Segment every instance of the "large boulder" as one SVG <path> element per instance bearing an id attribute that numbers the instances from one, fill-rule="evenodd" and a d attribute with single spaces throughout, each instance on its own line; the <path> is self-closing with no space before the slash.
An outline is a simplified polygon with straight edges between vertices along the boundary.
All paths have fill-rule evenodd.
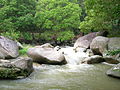
<path id="1" fill-rule="evenodd" d="M 18 58 L 14 60 L 11 62 L 12 66 L 14 66 L 23 70 L 27 71 L 28 75 L 29 74 L 33 71 L 33 60 L 30 58 L 25 58 L 22 57 Z"/>
<path id="2" fill-rule="evenodd" d="M 108 44 L 108 51 L 113 51 L 113 54 L 115 50 L 115 52 L 118 51 L 115 55 L 107 55 L 115 59 L 116 61 L 117 59 L 120 63 L 120 53 L 118 53 L 120 49 L 120 37 L 112 37 L 114 38 L 110 38 Z M 106 55 L 106 54 L 105 53 L 105 55 Z"/>
<path id="3" fill-rule="evenodd" d="M 88 57 L 81 61 L 83 62 L 80 63 L 93 64 L 100 63 L 105 61 L 103 57 L 98 55 L 93 55 L 95 56 Z"/>
<path id="4" fill-rule="evenodd" d="M 120 49 L 120 37 L 112 37 L 114 38 L 110 38 L 108 45 L 108 50 L 115 50 Z"/>
<path id="5" fill-rule="evenodd" d="M 50 45 L 46 44 L 44 45 L 38 46 L 31 48 L 28 49 L 27 54 L 29 57 L 33 59 L 33 61 L 37 62 L 41 64 L 52 64 L 59 65 L 66 64 L 66 61 L 62 53 L 63 52 L 60 52 L 53 48 L 53 46 L 49 44 Z"/>
<path id="6" fill-rule="evenodd" d="M 18 50 L 18 46 L 16 42 L 5 37 L 1 36 L 0 37 L 0 58 L 3 59 L 7 58 L 12 59 L 10 58 L 15 58 L 19 55 Z"/>
<path id="7" fill-rule="evenodd" d="M 31 74 L 33 70 L 32 60 L 29 58 L 18 58 L 16 59 L 12 59 L 11 62 L 7 60 L 0 60 L 1 61 L 0 64 L 0 79 L 15 79 L 24 78 Z"/>
<path id="8" fill-rule="evenodd" d="M 74 47 L 89 48 L 90 44 L 92 41 L 96 36 L 96 32 L 93 33 L 91 33 L 77 39 L 74 45 Z"/>
<path id="9" fill-rule="evenodd" d="M 104 37 L 100 36 L 99 36 L 95 38 L 94 38 L 91 44 L 90 43 L 90 48 L 93 52 L 93 53 L 97 55 L 101 55 L 107 51 L 108 50 L 108 46 L 109 38 Z"/>
<path id="10" fill-rule="evenodd" d="M 100 32 L 96 32 L 90 33 L 84 36 L 77 39 L 74 45 L 74 47 L 80 47 L 85 48 L 89 48 L 92 41 L 96 36 L 107 36 L 108 33 L 106 31 L 102 31 Z"/>
<path id="11" fill-rule="evenodd" d="M 113 67 L 106 72 L 107 75 L 110 76 L 118 78 L 120 78 L 120 64 L 117 64 L 117 65 Z"/>

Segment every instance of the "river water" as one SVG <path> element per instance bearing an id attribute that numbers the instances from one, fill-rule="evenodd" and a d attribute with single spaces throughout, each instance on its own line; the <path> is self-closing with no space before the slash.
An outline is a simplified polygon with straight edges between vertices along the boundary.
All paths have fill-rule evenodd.
<path id="1" fill-rule="evenodd" d="M 106 75 L 105 74 L 106 71 L 112 67 L 112 66 L 107 65 L 103 64 L 99 64 L 93 65 L 81 64 L 83 65 L 68 65 L 58 66 L 46 65 L 42 65 L 38 67 L 35 67 L 35 71 L 27 78 L 26 79 L 14 80 L 0 80 L 0 90 L 120 90 L 120 80 L 115 78 L 109 77 Z"/>

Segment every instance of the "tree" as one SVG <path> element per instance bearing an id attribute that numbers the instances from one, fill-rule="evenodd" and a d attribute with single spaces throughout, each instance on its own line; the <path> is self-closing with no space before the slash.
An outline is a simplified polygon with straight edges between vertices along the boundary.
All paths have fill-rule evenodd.
<path id="1" fill-rule="evenodd" d="M 80 25 L 80 27 L 81 31 L 86 32 L 96 31 L 103 30 L 111 30 L 112 32 L 113 28 L 113 27 L 117 27 L 119 26 L 120 18 L 120 1 L 118 0 L 85 0 L 85 2 L 84 3 L 87 15 L 84 20 Z"/>
<path id="2" fill-rule="evenodd" d="M 73 37 L 74 32 L 77 28 L 78 29 L 80 21 L 81 9 L 78 4 L 74 2 L 70 2 L 69 0 L 38 0 L 37 8 L 35 17 L 36 21 L 35 19 L 37 25 L 41 30 L 42 32 L 49 31 L 54 32 L 56 35 L 57 33 L 57 40 L 61 40 L 63 38 L 60 33 L 64 32 L 67 38 L 68 34 L 66 33 L 68 33 Z M 53 33 L 51 34 L 53 35 Z"/>
<path id="3" fill-rule="evenodd" d="M 19 34 L 20 32 L 24 32 L 33 30 L 34 29 L 33 27 L 35 26 L 33 22 L 34 22 L 35 8 L 36 4 L 36 0 L 0 0 L 0 31 L 4 34 L 8 33 L 7 34 L 7 37 L 9 33 L 11 35 L 15 35 Z M 18 37 L 12 36 L 13 37 L 17 38 Z M 13 32 L 14 34 L 12 34 Z M 16 32 L 17 34 L 15 34 Z"/>

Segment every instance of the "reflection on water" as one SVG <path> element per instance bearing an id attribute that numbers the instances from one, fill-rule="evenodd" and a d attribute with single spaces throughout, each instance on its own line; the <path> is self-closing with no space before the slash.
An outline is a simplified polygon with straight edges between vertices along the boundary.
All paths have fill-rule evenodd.
<path id="1" fill-rule="evenodd" d="M 83 64 L 81 65 L 71 65 L 57 66 L 47 65 L 43 65 L 39 67 L 35 67 L 35 70 L 28 78 L 19 80 L 1 80 L 0 83 L 0 90 L 120 90 L 120 80 L 118 79 L 112 78 L 105 75 L 105 72 L 112 67 L 107 65 L 101 64 L 91 65 Z"/>

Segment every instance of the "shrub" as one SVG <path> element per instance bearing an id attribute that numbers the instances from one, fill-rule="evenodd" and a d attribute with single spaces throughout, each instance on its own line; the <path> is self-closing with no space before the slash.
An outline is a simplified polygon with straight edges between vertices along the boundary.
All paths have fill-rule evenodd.
<path id="1" fill-rule="evenodd" d="M 116 55 L 120 53 L 120 49 L 116 50 L 111 50 L 107 52 L 107 55 L 113 55 L 111 56 Z"/>
<path id="2" fill-rule="evenodd" d="M 30 47 L 33 47 L 30 45 L 23 45 L 24 48 L 20 50 L 19 49 L 19 54 L 22 55 L 26 55 L 27 51 Z"/>

